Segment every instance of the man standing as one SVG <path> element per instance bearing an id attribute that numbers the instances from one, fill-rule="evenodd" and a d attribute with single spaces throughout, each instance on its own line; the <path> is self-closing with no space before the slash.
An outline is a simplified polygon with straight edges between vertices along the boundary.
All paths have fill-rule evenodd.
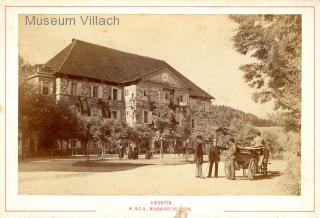
<path id="1" fill-rule="evenodd" d="M 202 136 L 200 135 L 198 135 L 196 140 L 195 153 L 196 169 L 196 177 L 204 178 L 203 177 L 202 171 L 203 155 L 203 143 Z"/>
<path id="2" fill-rule="evenodd" d="M 218 166 L 220 159 L 220 151 L 218 147 L 217 146 L 217 137 L 214 135 L 212 135 L 211 140 L 211 145 L 209 149 L 209 163 L 210 161 L 208 176 L 206 177 L 210 178 L 211 177 L 213 164 L 215 164 L 215 166 L 214 177 L 217 178 L 218 176 Z"/>
<path id="3" fill-rule="evenodd" d="M 228 169 L 229 171 L 227 177 L 228 175 L 228 179 L 235 180 L 235 161 L 236 155 L 235 157 L 236 153 L 236 144 L 234 142 L 236 141 L 232 138 L 230 138 L 229 143 L 227 154 L 228 157 L 230 162 L 229 169 Z"/>

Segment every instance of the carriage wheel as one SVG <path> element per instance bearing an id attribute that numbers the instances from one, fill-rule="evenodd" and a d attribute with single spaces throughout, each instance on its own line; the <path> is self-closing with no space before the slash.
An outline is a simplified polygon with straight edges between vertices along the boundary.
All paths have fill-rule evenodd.
<path id="1" fill-rule="evenodd" d="M 249 163 L 248 168 L 248 178 L 251 180 L 253 180 L 256 172 L 256 162 L 254 158 L 252 158 Z"/>
<path id="2" fill-rule="evenodd" d="M 243 175 L 244 177 L 248 176 L 248 172 L 247 169 L 244 168 L 243 171 Z"/>
<path id="3" fill-rule="evenodd" d="M 230 159 L 228 156 L 225 161 L 224 167 L 225 173 L 225 175 L 228 179 L 230 176 Z"/>

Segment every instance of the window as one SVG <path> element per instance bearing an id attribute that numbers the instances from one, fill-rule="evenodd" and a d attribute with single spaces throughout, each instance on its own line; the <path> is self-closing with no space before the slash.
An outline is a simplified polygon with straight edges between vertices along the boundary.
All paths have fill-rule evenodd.
<path id="1" fill-rule="evenodd" d="M 142 116 L 142 122 L 145 124 L 151 124 L 152 122 L 153 117 L 152 112 L 153 111 L 143 111 Z"/>
<path id="2" fill-rule="evenodd" d="M 91 97 L 100 98 L 102 98 L 103 92 L 103 86 L 93 85 L 91 87 Z"/>
<path id="3" fill-rule="evenodd" d="M 113 89 L 113 94 L 112 92 L 113 100 L 117 100 L 118 94 L 118 90 L 117 89 Z"/>
<path id="4" fill-rule="evenodd" d="M 111 118 L 115 120 L 118 120 L 119 118 L 119 112 L 117 111 L 112 111 L 111 114 Z"/>
<path id="5" fill-rule="evenodd" d="M 101 117 L 102 115 L 102 110 L 98 108 L 91 108 L 91 116 L 94 117 Z"/>
<path id="6" fill-rule="evenodd" d="M 94 85 L 92 87 L 92 97 L 98 97 L 98 86 Z"/>
<path id="7" fill-rule="evenodd" d="M 42 94 L 47 95 L 49 94 L 49 82 L 45 81 L 43 81 L 42 84 Z"/>
<path id="8" fill-rule="evenodd" d="M 143 90 L 143 96 L 146 96 L 144 97 L 148 96 L 147 93 L 147 91 L 145 90 Z"/>
<path id="9" fill-rule="evenodd" d="M 148 123 L 148 111 L 144 111 L 143 114 L 144 112 L 143 117 L 143 121 L 144 123 Z"/>
<path id="10" fill-rule="evenodd" d="M 194 128 L 195 128 L 195 122 L 193 118 L 191 121 L 191 127 Z"/>
<path id="11" fill-rule="evenodd" d="M 71 84 L 71 95 L 77 95 L 77 83 L 73 82 Z"/>
<path id="12" fill-rule="evenodd" d="M 178 97 L 178 102 L 183 102 L 183 97 L 184 96 L 180 95 Z"/>
<path id="13" fill-rule="evenodd" d="M 75 106 L 71 106 L 71 112 L 79 116 L 81 116 L 81 107 Z"/>
<path id="14" fill-rule="evenodd" d="M 112 96 L 112 100 L 121 100 L 121 89 L 114 87 L 112 89 L 112 95 L 111 98 Z"/>

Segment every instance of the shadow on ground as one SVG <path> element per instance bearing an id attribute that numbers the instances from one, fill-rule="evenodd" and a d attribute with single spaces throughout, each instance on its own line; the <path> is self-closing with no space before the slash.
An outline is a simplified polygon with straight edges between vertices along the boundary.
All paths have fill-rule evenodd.
<path id="1" fill-rule="evenodd" d="M 63 172 L 109 172 L 122 171 L 134 169 L 140 167 L 147 166 L 153 164 L 133 163 L 114 163 L 110 162 L 92 161 L 88 162 L 84 161 L 76 161 L 71 164 L 53 162 L 49 162 L 38 164 L 40 163 L 31 163 L 19 165 L 19 172 L 41 172 L 39 171 L 46 172 L 50 171 Z"/>
<path id="2" fill-rule="evenodd" d="M 283 174 L 282 172 L 278 171 L 268 171 L 268 175 L 256 174 L 254 178 L 255 182 L 257 180 L 263 180 L 272 179 L 276 177 L 282 176 Z M 236 178 L 239 180 L 249 180 L 247 176 L 240 176 Z"/>
<path id="3" fill-rule="evenodd" d="M 166 160 L 161 164 L 159 159 L 153 159 L 147 160 L 143 159 L 133 160 L 104 160 L 98 159 L 87 161 L 83 159 L 46 159 L 42 158 L 40 159 L 35 159 L 23 161 L 19 162 L 19 172 L 47 172 L 51 171 L 60 172 L 110 172 L 130 170 L 141 167 L 153 165 L 177 165 L 188 164 L 193 163 L 192 161 L 180 160 Z"/>

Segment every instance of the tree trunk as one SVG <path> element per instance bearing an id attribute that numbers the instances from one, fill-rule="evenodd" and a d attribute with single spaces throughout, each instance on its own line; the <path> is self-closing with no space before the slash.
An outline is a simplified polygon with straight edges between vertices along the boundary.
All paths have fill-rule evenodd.
<path id="1" fill-rule="evenodd" d="M 104 159 L 105 159 L 105 144 L 103 144 L 101 150 L 102 148 L 101 153 L 101 158 Z"/>
<path id="2" fill-rule="evenodd" d="M 60 139 L 60 152 L 62 156 L 63 154 L 62 141 L 64 140 Z"/>
<path id="3" fill-rule="evenodd" d="M 87 162 L 89 162 L 89 153 L 88 146 L 88 142 L 85 142 L 86 154 L 87 158 Z"/>
<path id="4" fill-rule="evenodd" d="M 160 143 L 160 162 L 162 165 L 163 151 L 163 143 L 161 138 Z"/>

